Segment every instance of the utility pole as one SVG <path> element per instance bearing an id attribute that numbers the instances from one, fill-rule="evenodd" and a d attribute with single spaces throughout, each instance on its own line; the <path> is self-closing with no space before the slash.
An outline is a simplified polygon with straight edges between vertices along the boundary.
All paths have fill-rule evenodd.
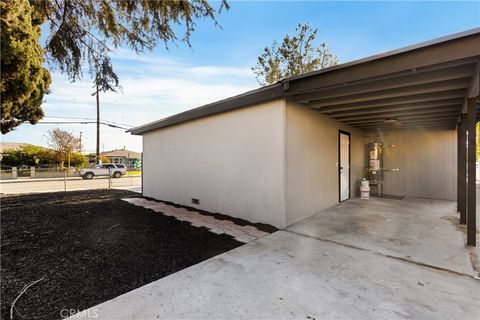
<path id="1" fill-rule="evenodd" d="M 98 79 L 96 79 L 96 96 L 97 114 L 96 141 L 96 163 L 99 164 L 100 156 L 100 113 L 99 98 L 99 94 Z"/>
<path id="2" fill-rule="evenodd" d="M 80 132 L 79 139 L 79 152 L 82 153 L 82 136 L 83 132 Z"/>

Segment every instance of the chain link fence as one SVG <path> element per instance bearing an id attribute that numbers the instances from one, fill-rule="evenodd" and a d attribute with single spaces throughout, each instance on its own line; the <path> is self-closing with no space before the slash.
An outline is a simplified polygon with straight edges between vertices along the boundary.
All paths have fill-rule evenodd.
<path id="1" fill-rule="evenodd" d="M 73 167 L 69 170 L 65 168 L 36 168 L 34 167 L 18 169 L 14 167 L 7 170 L 0 170 L 0 180 L 18 180 L 31 179 L 54 178 L 64 178 L 65 174 L 69 177 L 78 177 L 79 175 L 78 171 Z"/>
<path id="2" fill-rule="evenodd" d="M 104 176 L 96 176 L 92 179 L 88 180 L 81 177 L 78 170 L 73 167 L 69 169 L 63 168 L 36 168 L 32 167 L 19 169 L 13 168 L 6 170 L 0 170 L 0 192 L 3 194 L 15 194 L 28 193 L 47 192 L 100 189 L 118 188 L 141 192 L 141 170 L 129 171 L 117 178 L 112 174 Z"/>

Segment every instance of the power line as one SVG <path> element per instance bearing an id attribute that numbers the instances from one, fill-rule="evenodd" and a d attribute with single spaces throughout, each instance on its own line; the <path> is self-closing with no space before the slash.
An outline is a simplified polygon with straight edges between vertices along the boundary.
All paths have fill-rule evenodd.
<path id="1" fill-rule="evenodd" d="M 36 124 L 91 124 L 96 123 L 96 121 L 41 121 Z M 115 128 L 126 130 L 128 130 L 131 128 L 128 128 L 113 124 L 110 123 L 100 122 L 100 124 L 105 125 L 110 127 Z"/>
<path id="2" fill-rule="evenodd" d="M 83 120 L 87 120 L 96 121 L 96 119 L 91 118 L 75 117 L 57 116 L 46 116 L 43 118 L 49 118 L 62 119 L 66 119 Z M 134 126 L 128 124 L 115 122 L 113 121 L 107 120 L 103 119 L 105 120 L 101 120 L 101 121 L 123 126 L 134 127 Z"/>
<path id="3" fill-rule="evenodd" d="M 92 118 L 75 117 L 61 116 L 46 116 L 43 118 L 51 118 L 68 119 L 73 119 L 90 120 L 96 120 Z"/>
<path id="4" fill-rule="evenodd" d="M 65 119 L 84 120 L 88 120 L 95 121 L 96 123 L 96 119 L 92 118 L 73 117 L 61 116 L 46 116 L 43 118 L 48 118 Z M 105 120 L 100 120 L 106 123 L 110 123 L 121 126 L 133 127 L 135 126 L 123 123 L 120 123 L 103 119 Z"/>
<path id="5" fill-rule="evenodd" d="M 89 121 L 39 121 L 39 122 L 35 124 L 84 124 L 95 123 L 97 122 Z"/>

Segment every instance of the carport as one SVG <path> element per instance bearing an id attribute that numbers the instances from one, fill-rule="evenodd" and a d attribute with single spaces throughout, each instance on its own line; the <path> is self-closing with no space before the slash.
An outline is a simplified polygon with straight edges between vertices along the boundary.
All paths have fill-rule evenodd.
<path id="1" fill-rule="evenodd" d="M 246 220 L 270 224 L 282 229 L 314 215 L 358 194 L 360 181 L 367 170 L 373 170 L 366 158 L 368 145 L 382 139 L 382 148 L 395 145 L 399 156 L 390 155 L 392 171 L 399 174 L 377 181 L 377 189 L 387 195 L 457 201 L 460 223 L 467 225 L 467 245 L 476 246 L 475 195 L 475 173 L 476 127 L 479 105 L 480 32 L 478 28 L 283 80 L 277 83 L 199 107 L 131 129 L 132 134 L 143 135 L 143 165 L 142 194 L 157 199 L 166 200 L 212 212 L 220 212 Z M 397 171 L 395 160 L 400 163 Z"/>
<path id="2" fill-rule="evenodd" d="M 479 112 L 480 33 L 480 29 L 472 30 L 359 60 L 349 63 L 284 80 L 275 95 L 284 95 L 289 100 L 303 105 L 341 122 L 346 123 L 369 134 L 378 134 L 384 132 L 420 128 L 450 131 L 456 131 L 457 139 L 456 155 L 452 155 L 457 165 L 456 174 L 457 178 L 456 193 L 460 224 L 467 224 L 467 245 L 476 246 L 476 193 L 475 180 L 476 124 L 478 120 Z"/>

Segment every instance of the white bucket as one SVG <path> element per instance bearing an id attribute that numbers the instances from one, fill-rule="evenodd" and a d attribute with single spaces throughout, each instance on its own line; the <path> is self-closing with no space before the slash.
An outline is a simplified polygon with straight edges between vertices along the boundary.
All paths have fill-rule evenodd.
<path id="1" fill-rule="evenodd" d="M 369 199 L 370 197 L 370 187 L 368 186 L 364 187 L 362 182 L 362 187 L 360 189 L 361 195 L 361 199 Z"/>
<path id="2" fill-rule="evenodd" d="M 369 181 L 367 180 L 361 180 L 361 188 L 369 188 Z"/>

